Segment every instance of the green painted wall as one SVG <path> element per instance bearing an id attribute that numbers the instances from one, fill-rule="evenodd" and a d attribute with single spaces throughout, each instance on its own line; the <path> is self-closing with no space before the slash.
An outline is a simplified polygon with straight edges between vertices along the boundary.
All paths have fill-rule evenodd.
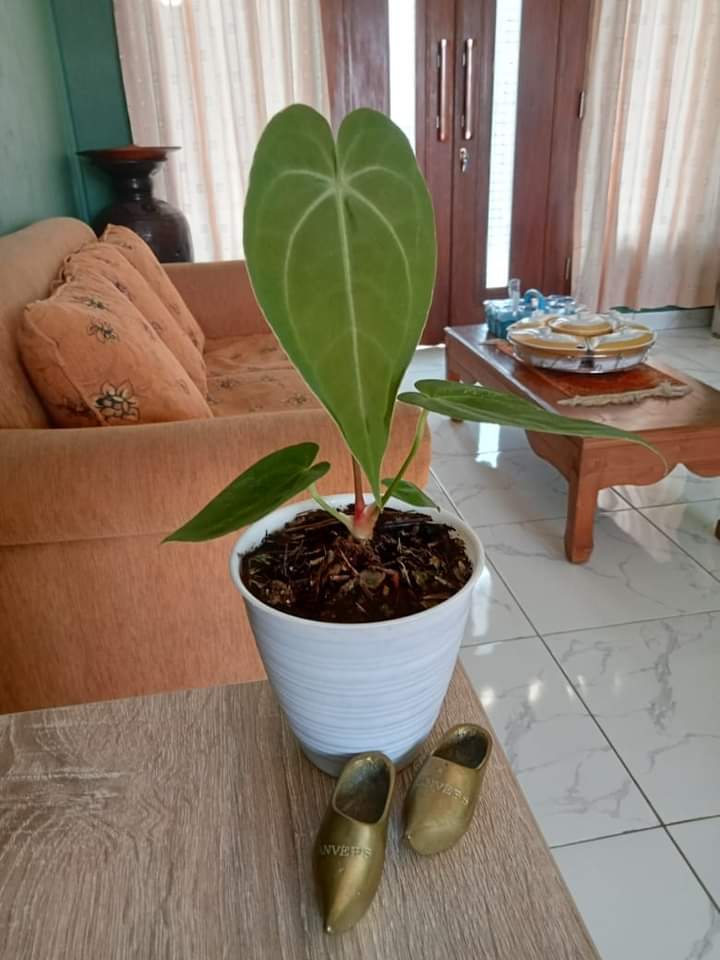
<path id="1" fill-rule="evenodd" d="M 0 0 L 0 235 L 49 216 L 68 215 L 90 220 L 112 198 L 107 177 L 76 157 L 76 150 L 130 143 L 131 138 L 117 49 L 111 0 Z"/>
<path id="2" fill-rule="evenodd" d="M 113 0 L 50 0 L 54 14 L 58 42 L 63 65 L 76 149 L 80 150 L 125 145 L 132 142 L 118 54 L 113 12 Z M 80 178 L 85 212 L 90 219 L 111 200 L 108 178 L 85 161 L 80 160 Z"/>
<path id="3" fill-rule="evenodd" d="M 0 0 L 0 234 L 10 232 L 41 218 L 57 215 L 77 215 L 82 212 L 82 203 L 70 156 L 73 146 L 73 136 L 52 15 L 48 0 Z"/>

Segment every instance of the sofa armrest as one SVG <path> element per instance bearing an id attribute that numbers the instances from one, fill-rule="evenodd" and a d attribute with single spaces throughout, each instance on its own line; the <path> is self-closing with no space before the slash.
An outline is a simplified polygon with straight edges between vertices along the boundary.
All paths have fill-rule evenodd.
<path id="1" fill-rule="evenodd" d="M 151 535 L 161 538 L 184 523 L 243 470 L 262 457 L 286 445 L 315 440 L 320 446 L 319 458 L 328 460 L 333 467 L 317 486 L 326 494 L 352 490 L 351 461 L 338 430 L 325 412 L 316 408 L 287 414 L 259 413 L 232 417 L 110 428 L 0 430 L 0 460 L 4 473 L 0 497 L 0 546 Z M 411 444 L 418 411 L 400 405 L 393 426 L 393 441 L 385 463 L 389 470 L 397 469 Z M 431 447 L 427 437 L 408 477 L 424 485 L 428 474 Z"/>
<path id="2" fill-rule="evenodd" d="M 196 263 L 164 264 L 166 272 L 208 338 L 217 338 L 270 332 L 252 291 L 244 260 Z"/>

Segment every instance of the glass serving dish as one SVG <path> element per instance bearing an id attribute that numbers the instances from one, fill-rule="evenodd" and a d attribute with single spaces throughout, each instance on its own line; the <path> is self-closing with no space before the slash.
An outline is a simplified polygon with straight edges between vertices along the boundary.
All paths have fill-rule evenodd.
<path id="1" fill-rule="evenodd" d="M 655 341 L 655 333 L 646 326 L 625 321 L 618 315 L 580 313 L 568 316 L 552 315 L 519 320 L 508 328 L 507 337 L 517 358 L 533 366 L 567 372 L 600 374 L 630 369 L 644 362 Z"/>

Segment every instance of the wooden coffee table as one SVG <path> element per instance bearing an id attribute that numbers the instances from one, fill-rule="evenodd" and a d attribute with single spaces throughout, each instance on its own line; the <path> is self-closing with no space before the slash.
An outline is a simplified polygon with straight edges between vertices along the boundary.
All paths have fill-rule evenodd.
<path id="1" fill-rule="evenodd" d="M 593 420 L 640 434 L 662 453 L 670 469 L 682 463 L 692 472 L 705 477 L 720 476 L 720 392 L 655 360 L 651 366 L 685 382 L 691 389 L 687 396 L 670 399 L 647 399 L 635 404 L 595 407 L 557 406 L 566 395 L 530 366 L 516 360 L 485 335 L 485 325 L 452 326 L 446 329 L 446 358 L 448 379 L 481 384 L 492 389 L 512 392 L 547 409 L 569 417 Z M 622 441 L 558 436 L 527 431 L 527 437 L 533 450 L 559 470 L 569 482 L 565 547 L 567 558 L 574 563 L 584 563 L 592 553 L 594 520 L 599 490 L 616 485 L 646 485 L 660 480 L 665 475 L 665 467 L 659 458 L 642 446 Z M 720 537 L 720 523 L 715 533 Z"/>
<path id="2" fill-rule="evenodd" d="M 349 932 L 333 938 L 324 933 L 313 890 L 311 856 L 314 838 L 335 784 L 303 758 L 266 681 L 0 717 L 0 959 L 5 960 L 148 960 L 152 958 L 277 960 L 599 960 L 502 750 L 494 749 L 471 828 L 454 849 L 431 858 L 419 857 L 402 841 L 402 802 L 413 774 L 412 768 L 398 776 L 385 869 L 379 891 L 367 915 Z M 488 720 L 459 666 L 427 749 L 452 724 Z"/>

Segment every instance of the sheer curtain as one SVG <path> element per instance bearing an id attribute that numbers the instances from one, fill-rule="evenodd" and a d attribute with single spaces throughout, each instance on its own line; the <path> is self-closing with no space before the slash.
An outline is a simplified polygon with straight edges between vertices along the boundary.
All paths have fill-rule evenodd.
<path id="1" fill-rule="evenodd" d="M 582 130 L 575 211 L 574 294 L 592 308 L 626 305 L 635 308 L 671 305 L 690 307 L 712 304 L 720 271 L 720 7 L 719 0 L 594 0 L 586 107 Z"/>
<path id="2" fill-rule="evenodd" d="M 252 154 L 264 125 L 274 113 L 293 102 L 307 103 L 329 116 L 328 94 L 319 0 L 113 0 L 123 78 L 134 143 L 145 145 L 180 145 L 183 149 L 171 157 L 157 191 L 182 209 L 191 223 L 196 260 L 242 258 L 242 212 Z"/>

